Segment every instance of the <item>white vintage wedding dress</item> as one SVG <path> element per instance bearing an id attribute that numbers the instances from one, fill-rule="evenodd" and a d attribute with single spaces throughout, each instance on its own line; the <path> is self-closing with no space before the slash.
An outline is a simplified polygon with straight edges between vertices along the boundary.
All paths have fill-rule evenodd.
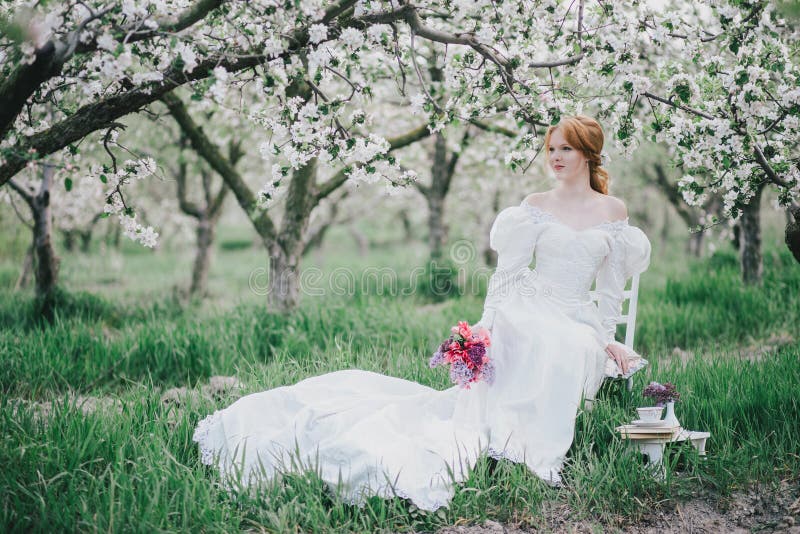
<path id="1" fill-rule="evenodd" d="M 582 230 L 574 230 L 549 213 L 524 202 L 520 206 L 507 208 L 498 215 L 490 232 L 490 245 L 498 254 L 497 269 L 491 278 L 481 323 L 491 329 L 492 345 L 488 351 L 497 366 L 494 384 L 477 383 L 467 390 L 457 386 L 441 391 L 410 381 L 360 370 L 345 370 L 305 379 L 296 384 L 249 395 L 201 420 L 194 434 L 204 463 L 218 466 L 222 479 L 233 486 L 253 484 L 299 466 L 314 469 L 342 499 L 361 505 L 369 495 L 406 497 L 421 509 L 434 510 L 449 503 L 457 482 L 463 481 L 480 454 L 522 462 L 544 480 L 555 483 L 573 438 L 575 416 L 582 398 L 594 396 L 603 378 L 607 357 L 604 349 L 613 339 L 627 278 L 649 266 L 650 244 L 644 233 L 624 220 L 607 222 Z M 588 293 L 594 280 L 601 299 L 596 306 Z M 528 268 L 535 254 L 535 270 Z"/>

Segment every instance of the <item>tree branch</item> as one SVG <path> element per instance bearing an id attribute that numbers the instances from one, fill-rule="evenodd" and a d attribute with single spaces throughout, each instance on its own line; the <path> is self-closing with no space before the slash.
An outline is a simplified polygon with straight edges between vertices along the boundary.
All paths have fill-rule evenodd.
<path id="1" fill-rule="evenodd" d="M 780 177 L 776 173 L 769 163 L 758 144 L 753 142 L 755 158 L 759 165 L 765 173 L 768 179 L 775 184 L 785 188 L 789 188 L 790 184 Z"/>
<path id="2" fill-rule="evenodd" d="M 706 113 L 689 107 L 684 105 L 675 103 L 673 100 L 664 98 L 653 94 L 649 92 L 646 92 L 641 95 L 678 109 L 685 111 L 700 117 L 705 118 L 712 121 L 715 117 Z"/>
<path id="3" fill-rule="evenodd" d="M 503 127 L 492 124 L 487 123 L 476 119 L 471 119 L 469 122 L 482 130 L 493 133 L 497 133 L 503 135 L 507 137 L 514 138 L 518 136 L 518 133 Z"/>
<path id="4" fill-rule="evenodd" d="M 224 180 L 223 182 L 215 198 L 214 198 L 209 206 L 208 212 L 210 217 L 214 218 L 217 217 L 220 212 L 228 193 L 230 190 L 230 188 Z"/>
<path id="5" fill-rule="evenodd" d="M 470 134 L 469 128 L 466 128 L 461 141 L 460 147 L 460 151 L 453 153 L 448 163 L 446 176 L 448 184 L 448 188 L 456 167 L 461 154 L 468 144 L 469 144 Z"/>
<path id="6" fill-rule="evenodd" d="M 211 57 L 201 63 L 190 73 L 184 73 L 178 68 L 169 69 L 164 75 L 163 81 L 132 89 L 124 93 L 106 98 L 98 102 L 84 106 L 72 115 L 44 131 L 24 139 L 18 145 L 15 152 L 7 157 L 7 161 L 0 169 L 0 187 L 25 166 L 30 158 L 26 154 L 47 155 L 55 152 L 97 130 L 105 128 L 110 123 L 155 101 L 176 88 L 186 83 L 207 77 L 212 69 L 218 65 L 222 65 L 230 72 L 242 70 L 259 64 L 262 58 L 250 56 L 233 60 L 219 57 Z"/>
<path id="7" fill-rule="evenodd" d="M 390 145 L 389 152 L 402 148 L 431 135 L 426 125 L 422 125 L 398 137 L 387 139 Z M 314 204 L 316 204 L 346 182 L 349 176 L 345 173 L 345 169 L 342 169 L 324 183 L 317 186 Z"/>
<path id="8" fill-rule="evenodd" d="M 697 224 L 697 218 L 683 200 L 680 192 L 677 186 L 669 182 L 662 164 L 655 163 L 653 167 L 656 176 L 654 181 L 681 218 L 683 219 L 686 225 L 690 228 Z"/>
<path id="9" fill-rule="evenodd" d="M 35 51 L 35 58 L 32 64 L 20 64 L 0 85 L 0 100 L 3 104 L 0 108 L 0 140 L 4 139 L 10 130 L 16 118 L 22 110 L 25 103 L 40 85 L 59 72 L 62 64 L 58 62 L 56 45 L 51 41 Z"/>
<path id="10" fill-rule="evenodd" d="M 430 187 L 425 185 L 421 182 L 420 181 L 417 181 L 413 182 L 414 185 L 421 194 L 425 197 L 427 197 L 430 193 L 431 189 Z"/>
<path id="11" fill-rule="evenodd" d="M 790 187 L 790 183 L 783 179 L 774 171 L 760 147 L 754 140 L 753 142 L 753 151 L 756 161 L 765 173 L 768 179 L 773 183 L 782 187 L 786 188 Z M 660 97 L 646 91 L 643 96 L 653 99 L 676 108 L 713 121 L 715 117 L 698 110 L 677 104 L 671 100 Z"/>
<path id="12" fill-rule="evenodd" d="M 9 185 L 13 190 L 19 194 L 19 195 L 29 206 L 32 210 L 34 207 L 34 196 L 23 188 L 21 185 L 17 184 L 15 180 L 10 180 Z"/>
<path id="13" fill-rule="evenodd" d="M 223 180 L 222 184 L 217 194 L 210 203 L 207 209 L 210 217 L 215 218 L 220 214 L 225 199 L 230 189 L 226 182 Z M 231 139 L 228 146 L 228 159 L 233 167 L 235 167 L 244 154 L 241 148 L 241 140 L 235 140 Z"/>
<path id="14" fill-rule="evenodd" d="M 0 86 L 0 102 L 5 103 L 0 108 L 0 140 L 5 137 L 28 99 L 46 81 L 60 74 L 63 65 L 76 53 L 89 53 L 97 50 L 96 38 L 85 44 L 79 42 L 80 35 L 88 24 L 110 12 L 111 7 L 97 13 L 93 13 L 79 24 L 77 28 L 69 33 L 65 41 L 51 40 L 35 51 L 35 59 L 32 65 L 19 65 Z M 206 17 L 210 11 L 220 6 L 223 0 L 200 0 L 190 7 L 173 22 L 160 25 L 157 29 L 127 36 L 127 43 L 149 39 L 160 33 L 181 31 Z"/>
<path id="15" fill-rule="evenodd" d="M 167 106 L 171 114 L 189 140 L 194 149 L 223 179 L 233 192 L 238 202 L 247 214 L 261 237 L 267 239 L 274 239 L 276 235 L 276 229 L 266 211 L 259 210 L 257 198 L 238 172 L 222 154 L 217 146 L 209 140 L 201 128 L 191 117 L 182 101 L 176 96 L 172 94 L 166 94 L 162 99 Z"/>
<path id="16" fill-rule="evenodd" d="M 194 203 L 189 201 L 186 194 L 186 184 L 187 164 L 182 161 L 179 165 L 177 172 L 174 172 L 177 184 L 177 192 L 180 209 L 185 213 L 197 219 L 202 218 L 202 210 Z"/>

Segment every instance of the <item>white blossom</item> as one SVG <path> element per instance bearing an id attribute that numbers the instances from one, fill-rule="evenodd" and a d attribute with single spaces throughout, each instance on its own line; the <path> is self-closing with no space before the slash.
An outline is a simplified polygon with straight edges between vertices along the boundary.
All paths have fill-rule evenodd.
<path id="1" fill-rule="evenodd" d="M 345 45 L 348 49 L 354 50 L 363 46 L 365 38 L 363 33 L 356 28 L 348 27 L 343 30 L 339 38 Z"/>
<path id="2" fill-rule="evenodd" d="M 328 29 L 326 25 L 320 24 L 313 24 L 309 29 L 309 42 L 316 44 L 327 39 L 327 33 Z"/>
<path id="3" fill-rule="evenodd" d="M 99 48 L 105 50 L 109 51 L 113 51 L 116 49 L 117 43 L 114 39 L 111 34 L 107 33 L 102 33 L 96 40 L 97 44 Z"/>
<path id="4" fill-rule="evenodd" d="M 264 42 L 263 53 L 267 58 L 272 58 L 276 57 L 281 54 L 284 50 L 284 46 L 283 42 L 279 39 L 275 38 L 269 38 Z"/>
<path id="5" fill-rule="evenodd" d="M 184 72 L 192 72 L 198 64 L 197 55 L 196 51 L 188 44 L 182 41 L 176 45 L 175 50 L 180 56 L 184 64 L 183 69 Z"/>

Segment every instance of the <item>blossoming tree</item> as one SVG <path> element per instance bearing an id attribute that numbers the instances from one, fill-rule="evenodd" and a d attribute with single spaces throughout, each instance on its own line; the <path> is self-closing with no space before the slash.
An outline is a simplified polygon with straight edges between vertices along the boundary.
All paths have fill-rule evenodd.
<path id="1" fill-rule="evenodd" d="M 423 108 L 428 132 L 437 133 L 450 124 L 501 117 L 517 125 L 518 136 L 508 143 L 510 163 L 524 166 L 540 149 L 542 125 L 556 122 L 561 114 L 593 109 L 623 152 L 635 149 L 638 137 L 651 133 L 674 148 L 676 160 L 687 172 L 681 187 L 700 202 L 704 192 L 718 189 L 726 200 L 729 217 L 742 216 L 768 181 L 778 187 L 780 203 L 791 206 L 798 195 L 798 159 L 795 142 L 800 126 L 800 89 L 792 52 L 798 33 L 769 3 L 716 0 L 709 9 L 698 5 L 662 12 L 640 1 L 562 2 L 551 0 L 421 2 L 360 0 L 277 2 L 266 0 L 91 0 L 42 3 L 14 0 L 0 6 L 5 31 L 0 50 L 0 186 L 11 183 L 24 168 L 43 164 L 87 174 L 83 165 L 68 165 L 85 137 L 114 129 L 124 115 L 143 111 L 162 98 L 176 110 L 174 91 L 182 86 L 195 102 L 211 101 L 217 88 L 237 82 L 259 96 L 246 112 L 273 136 L 267 149 L 273 166 L 259 197 L 245 200 L 254 222 L 281 178 L 310 182 L 316 165 L 340 165 L 342 180 L 413 182 L 414 173 L 400 169 L 386 139 L 362 126 L 367 105 L 380 85 L 393 87 L 394 97 Z M 126 182 L 149 173 L 156 161 L 122 163 L 115 174 L 93 173 L 108 180 L 108 211 L 123 221 L 132 236 L 151 245 L 156 232 L 135 221 L 134 199 L 129 203 L 123 193 Z M 422 77 L 418 51 L 422 44 L 437 48 L 447 100 L 441 101 Z M 286 199 L 309 205 L 309 192 L 301 189 Z M 757 256 L 744 251 L 743 266 L 759 262 Z"/>

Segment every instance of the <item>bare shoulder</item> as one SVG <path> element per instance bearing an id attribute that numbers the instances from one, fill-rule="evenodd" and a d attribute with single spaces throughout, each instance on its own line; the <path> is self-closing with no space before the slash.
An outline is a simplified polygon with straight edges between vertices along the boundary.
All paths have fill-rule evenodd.
<path id="1" fill-rule="evenodd" d="M 549 195 L 549 190 L 544 192 L 538 192 L 532 193 L 525 197 L 525 201 L 532 205 L 539 207 L 543 207 L 546 205 L 547 199 Z"/>
<path id="2" fill-rule="evenodd" d="M 624 202 L 619 198 L 608 195 L 603 195 L 604 197 L 605 208 L 607 215 L 610 220 L 618 220 L 628 218 L 628 213 L 627 208 Z"/>

